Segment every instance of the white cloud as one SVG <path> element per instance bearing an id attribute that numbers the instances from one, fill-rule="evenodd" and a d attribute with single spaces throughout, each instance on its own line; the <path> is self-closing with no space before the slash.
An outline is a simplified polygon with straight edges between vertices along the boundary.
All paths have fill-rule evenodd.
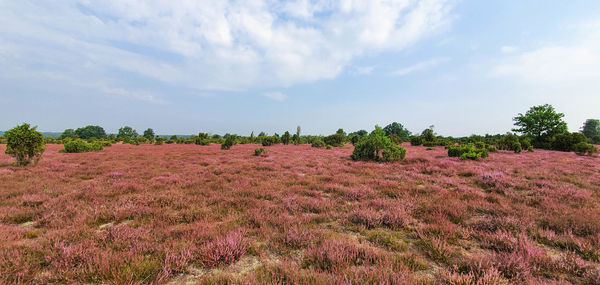
<path id="1" fill-rule="evenodd" d="M 360 75 L 366 75 L 370 74 L 374 71 L 375 67 L 373 66 L 358 66 L 354 68 L 354 73 Z"/>
<path id="2" fill-rule="evenodd" d="M 392 72 L 391 75 L 402 76 L 404 76 L 414 72 L 426 70 L 434 67 L 442 63 L 446 62 L 450 60 L 449 58 L 433 58 L 428 60 L 416 63 L 416 64 L 406 67 L 397 70 Z"/>
<path id="3" fill-rule="evenodd" d="M 288 86 L 294 84 L 334 78 L 352 63 L 353 59 L 364 54 L 401 49 L 445 28 L 451 19 L 449 15 L 452 4 L 447 0 L 343 1 L 313 1 L 303 0 L 280 2 L 267 0 L 245 1 L 171 1 L 111 0 L 106 1 L 68 0 L 57 2 L 19 1 L 0 1 L 0 64 L 6 68 L 0 75 L 18 73 L 26 76 L 29 72 L 46 71 L 90 82 L 100 79 L 117 82 L 127 80 L 115 74 L 115 69 L 170 84 L 203 90 L 236 90 Z"/>
<path id="4" fill-rule="evenodd" d="M 502 46 L 501 48 L 501 52 L 504 53 L 512 53 L 517 51 L 518 49 L 518 47 L 514 46 Z"/>
<path id="5" fill-rule="evenodd" d="M 273 100 L 280 101 L 284 101 L 287 97 L 286 95 L 280 92 L 266 92 L 262 94 L 263 96 Z"/>
<path id="6" fill-rule="evenodd" d="M 572 41 L 568 44 L 549 44 L 534 49 L 508 55 L 500 60 L 492 68 L 490 76 L 495 77 L 512 77 L 532 85 L 555 88 L 588 87 L 600 92 L 600 25 L 585 24 L 576 29 L 577 39 Z"/>

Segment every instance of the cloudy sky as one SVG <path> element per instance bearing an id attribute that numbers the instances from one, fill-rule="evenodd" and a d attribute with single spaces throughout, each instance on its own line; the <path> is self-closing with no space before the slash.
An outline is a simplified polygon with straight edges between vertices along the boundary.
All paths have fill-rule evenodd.
<path id="1" fill-rule="evenodd" d="M 506 132 L 512 127 L 512 117 L 534 105 L 550 103 L 563 112 L 571 130 L 576 132 L 586 118 L 600 118 L 600 1 L 506 0 L 419 1 L 407 0 L 274 1 L 268 0 L 215 1 L 69 0 L 57 1 L 0 0 L 0 130 L 6 130 L 22 122 L 38 125 L 40 130 L 57 131 L 92 124 L 102 125 L 110 133 L 127 124 L 140 130 L 150 127 L 160 134 L 189 134 L 198 132 L 247 134 L 261 131 L 281 133 L 301 125 L 304 134 L 329 134 L 341 127 L 349 132 L 398 121 L 415 133 L 433 124 L 437 133 L 454 136 Z"/>

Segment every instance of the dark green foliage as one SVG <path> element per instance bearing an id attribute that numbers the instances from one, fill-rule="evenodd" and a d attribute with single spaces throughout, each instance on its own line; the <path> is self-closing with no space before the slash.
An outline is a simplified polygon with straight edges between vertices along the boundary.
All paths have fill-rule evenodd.
<path id="1" fill-rule="evenodd" d="M 424 142 L 434 142 L 436 138 L 433 130 L 433 126 L 429 127 L 431 128 L 425 129 L 422 133 L 422 135 Z"/>
<path id="2" fill-rule="evenodd" d="M 410 139 L 410 142 L 413 147 L 414 146 L 419 146 L 423 144 L 423 138 L 419 136 L 415 136 Z"/>
<path id="3" fill-rule="evenodd" d="M 207 133 L 204 133 L 200 132 L 197 136 L 192 139 L 194 139 L 194 143 L 198 145 L 210 145 L 210 141 L 209 136 Z"/>
<path id="4" fill-rule="evenodd" d="M 165 141 L 165 139 L 164 138 L 159 136 L 160 137 L 156 137 L 155 141 L 155 145 L 162 145 Z"/>
<path id="5" fill-rule="evenodd" d="M 7 144 L 5 153 L 16 158 L 16 164 L 22 166 L 30 164 L 32 161 L 35 165 L 39 161 L 45 149 L 44 136 L 35 129 L 38 127 L 31 127 L 26 123 L 15 127 L 5 133 L 6 143 Z"/>
<path id="6" fill-rule="evenodd" d="M 80 139 L 74 139 L 72 140 L 68 140 L 68 141 L 64 143 L 64 149 L 61 150 L 61 152 L 72 153 L 78 153 L 102 150 L 104 145 L 102 141 L 96 141 L 93 143 L 89 143 L 84 140 Z"/>
<path id="7" fill-rule="evenodd" d="M 258 156 L 262 155 L 265 151 L 265 149 L 263 148 L 256 148 L 254 152 L 254 156 Z"/>
<path id="8" fill-rule="evenodd" d="M 311 144 L 311 147 L 321 148 L 326 146 L 326 143 L 322 141 L 324 140 L 316 139 L 318 140 L 314 140 Z"/>
<path id="9" fill-rule="evenodd" d="M 408 141 L 411 134 L 411 132 L 406 129 L 402 124 L 395 122 L 393 122 L 382 129 L 386 132 L 387 137 L 388 136 L 395 135 L 403 141 Z"/>
<path id="10" fill-rule="evenodd" d="M 563 121 L 564 114 L 556 112 L 552 105 L 546 104 L 545 105 L 535 106 L 532 107 L 524 114 L 519 113 L 513 120 L 518 128 L 513 129 L 514 132 L 518 132 L 533 138 L 532 142 L 535 147 L 544 148 L 548 148 L 548 140 L 558 134 L 565 133 L 568 131 L 566 122 Z"/>
<path id="11" fill-rule="evenodd" d="M 598 152 L 598 149 L 593 145 L 589 144 L 585 142 L 579 142 L 573 146 L 573 149 L 577 155 L 590 155 L 590 156 Z"/>
<path id="12" fill-rule="evenodd" d="M 369 134 L 368 133 L 368 132 L 364 130 L 360 130 L 349 134 L 347 138 L 348 140 L 349 141 L 354 145 L 364 137 Z"/>
<path id="13" fill-rule="evenodd" d="M 123 126 L 125 127 L 120 128 L 117 135 L 117 139 L 118 139 L 126 143 L 128 143 L 134 140 L 138 137 L 138 135 L 137 131 L 132 128 L 128 126 Z"/>
<path id="14" fill-rule="evenodd" d="M 290 134 L 287 130 L 282 136 L 281 138 L 281 142 L 285 145 L 288 145 L 290 142 Z"/>
<path id="15" fill-rule="evenodd" d="M 344 136 L 345 138 L 346 136 L 346 132 L 341 128 L 339 128 L 336 132 L 336 134 L 340 134 Z"/>
<path id="16" fill-rule="evenodd" d="M 600 137 L 600 120 L 596 119 L 587 119 L 582 128 L 582 133 L 588 138 L 592 138 L 596 136 Z"/>
<path id="17" fill-rule="evenodd" d="M 335 147 L 340 147 L 344 145 L 346 138 L 345 134 L 341 133 L 337 132 L 339 133 L 333 134 L 323 138 L 324 143 Z"/>
<path id="18" fill-rule="evenodd" d="M 72 129 L 65 129 L 61 135 L 60 135 L 58 139 L 63 140 L 61 139 L 72 138 L 76 138 L 77 136 L 74 130 Z"/>
<path id="19" fill-rule="evenodd" d="M 553 150 L 563 151 L 567 152 L 574 151 L 574 146 L 579 143 L 587 143 L 587 138 L 581 133 L 563 133 L 554 136 L 551 143 L 551 146 Z"/>
<path id="20" fill-rule="evenodd" d="M 450 146 L 448 149 L 448 157 L 459 157 L 464 160 L 467 159 L 473 160 L 477 160 L 480 158 L 484 158 L 488 157 L 488 150 L 484 147 L 480 148 L 476 148 L 472 143 L 468 145 Z"/>
<path id="21" fill-rule="evenodd" d="M 391 134 L 387 136 L 392 140 L 393 143 L 397 144 L 401 144 L 403 143 L 403 139 L 398 136 L 399 135 L 394 134 Z"/>
<path id="22" fill-rule="evenodd" d="M 141 136 L 137 136 L 133 142 L 133 144 L 137 145 L 141 144 L 145 144 L 149 142 L 145 137 Z"/>
<path id="23" fill-rule="evenodd" d="M 593 136 L 590 140 L 592 144 L 600 144 L 600 135 L 595 135 L 597 136 Z"/>
<path id="24" fill-rule="evenodd" d="M 484 149 L 486 148 L 486 144 L 483 142 L 481 141 L 477 141 L 479 142 L 475 142 L 474 146 L 479 149 Z"/>
<path id="25" fill-rule="evenodd" d="M 144 131 L 143 136 L 144 137 L 148 140 L 150 141 L 154 140 L 155 136 L 155 134 L 153 130 L 154 129 L 149 128 L 148 129 Z"/>
<path id="26" fill-rule="evenodd" d="M 406 149 L 393 143 L 386 135 L 384 130 L 380 127 L 376 126 L 374 131 L 366 137 L 358 141 L 351 156 L 352 160 L 369 160 L 387 162 L 399 161 L 405 158 L 406 153 Z"/>
<path id="27" fill-rule="evenodd" d="M 229 150 L 232 146 L 236 144 L 237 135 L 228 135 L 224 142 L 221 145 L 221 149 L 224 150 Z"/>
<path id="28" fill-rule="evenodd" d="M 103 127 L 90 125 L 85 127 L 79 128 L 73 132 L 78 137 L 82 139 L 88 139 L 92 138 L 103 139 L 107 136 L 104 129 L 102 128 Z"/>
<path id="29" fill-rule="evenodd" d="M 263 146 L 271 146 L 279 143 L 280 141 L 279 137 L 277 136 L 262 136 L 261 138 L 261 142 Z"/>
<path id="30" fill-rule="evenodd" d="M 295 145 L 299 145 L 301 143 L 301 139 L 299 135 L 298 134 L 294 134 L 291 139 L 292 141 Z"/>
<path id="31" fill-rule="evenodd" d="M 505 136 L 498 140 L 497 145 L 499 149 L 504 150 L 510 150 L 515 152 L 516 153 L 520 153 L 522 150 L 522 146 L 517 135 L 515 135 L 509 132 Z"/>
<path id="32" fill-rule="evenodd" d="M 534 149 L 529 138 L 525 137 L 521 137 L 520 140 L 519 140 L 523 150 L 524 149 L 525 149 L 529 151 L 529 152 L 533 152 Z"/>
<path id="33" fill-rule="evenodd" d="M 422 145 L 428 147 L 433 147 L 438 145 L 437 142 L 433 141 L 429 141 L 425 140 Z"/>
<path id="34" fill-rule="evenodd" d="M 499 150 L 493 145 L 486 145 L 486 150 L 487 148 L 488 152 L 496 152 Z"/>

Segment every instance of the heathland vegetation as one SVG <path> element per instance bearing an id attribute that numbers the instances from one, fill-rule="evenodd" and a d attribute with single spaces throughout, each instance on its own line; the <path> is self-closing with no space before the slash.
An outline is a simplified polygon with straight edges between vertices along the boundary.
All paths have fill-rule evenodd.
<path id="1" fill-rule="evenodd" d="M 65 130 L 58 138 L 46 137 L 26 123 L 5 132 L 0 140 L 0 177 L 0 283 L 104 283 L 111 284 L 180 283 L 219 284 L 518 284 L 547 283 L 600 284 L 600 171 L 596 144 L 600 143 L 600 120 L 588 119 L 578 133 L 569 133 L 562 114 L 549 105 L 540 105 L 514 117 L 515 129 L 505 134 L 462 137 L 438 136 L 433 125 L 414 135 L 397 121 L 370 131 L 363 130 L 347 133 L 342 128 L 328 136 L 303 135 L 299 126 L 294 133 L 249 135 L 200 133 L 190 136 L 160 136 L 149 128 L 141 133 L 126 125 L 111 135 L 98 125 Z"/>

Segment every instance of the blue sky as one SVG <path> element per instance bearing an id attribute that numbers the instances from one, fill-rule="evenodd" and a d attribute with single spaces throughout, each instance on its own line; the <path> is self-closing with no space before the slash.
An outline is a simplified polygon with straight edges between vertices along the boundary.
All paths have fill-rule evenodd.
<path id="1" fill-rule="evenodd" d="M 233 133 L 247 135 L 251 132 L 281 133 L 301 125 L 304 134 L 329 134 L 341 127 L 349 132 L 397 121 L 416 133 L 433 124 L 438 134 L 455 136 L 506 132 L 512 128 L 512 117 L 534 105 L 549 103 L 563 113 L 571 131 L 577 131 L 587 118 L 600 118 L 600 1 L 467 1 L 307 1 L 149 1 L 133 0 L 81 1 L 67 0 L 57 2 L 0 0 L 0 99 L 1 103 L 0 130 L 6 130 L 22 122 L 34 124 L 44 131 L 57 131 L 93 124 L 101 125 L 110 133 L 127 124 L 141 131 L 150 127 L 160 134 Z"/>

